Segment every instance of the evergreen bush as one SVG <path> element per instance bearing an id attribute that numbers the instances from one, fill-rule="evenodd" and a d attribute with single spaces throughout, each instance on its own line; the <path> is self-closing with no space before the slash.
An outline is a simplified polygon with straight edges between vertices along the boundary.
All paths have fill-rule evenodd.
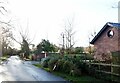
<path id="1" fill-rule="evenodd" d="M 63 66 L 63 70 L 64 72 L 69 74 L 72 69 L 73 69 L 74 65 L 73 63 L 67 60 L 67 61 L 64 62 Z"/>

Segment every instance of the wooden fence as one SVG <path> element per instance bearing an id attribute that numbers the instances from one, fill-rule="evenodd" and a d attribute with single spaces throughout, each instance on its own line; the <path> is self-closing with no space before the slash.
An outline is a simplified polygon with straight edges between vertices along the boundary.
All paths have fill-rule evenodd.
<path id="1" fill-rule="evenodd" d="M 98 77 L 101 77 L 102 75 L 102 74 L 107 75 L 109 75 L 109 80 L 119 82 L 120 82 L 120 65 L 112 64 L 98 63 L 94 63 L 90 62 L 92 63 L 88 62 L 87 63 L 87 64 L 89 68 L 91 73 L 92 68 L 93 69 L 92 73 L 97 74 L 95 73 L 99 74 Z M 108 78 L 104 76 L 103 75 L 103 80 L 104 79 L 108 80 Z"/>

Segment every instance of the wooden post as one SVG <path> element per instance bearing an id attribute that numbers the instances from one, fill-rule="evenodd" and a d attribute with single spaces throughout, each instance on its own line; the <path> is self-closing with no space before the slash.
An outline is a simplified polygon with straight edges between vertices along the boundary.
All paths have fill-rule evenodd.
<path id="1" fill-rule="evenodd" d="M 111 62 L 111 73 L 112 73 L 113 73 L 113 65 L 112 67 L 113 64 Z M 112 74 L 111 74 L 111 82 L 113 78 L 112 75 Z"/>
<path id="2" fill-rule="evenodd" d="M 91 63 L 89 61 L 89 65 L 88 63 L 89 67 L 89 69 L 92 69 L 91 68 Z M 89 75 L 90 74 L 90 70 L 89 71 Z"/>
<path id="3" fill-rule="evenodd" d="M 98 66 L 99 72 L 100 70 L 100 62 Z"/>
<path id="4" fill-rule="evenodd" d="M 100 77 L 101 77 L 100 74 L 101 70 L 100 69 L 100 64 L 99 62 L 98 67 L 99 72 L 98 72 Z"/>

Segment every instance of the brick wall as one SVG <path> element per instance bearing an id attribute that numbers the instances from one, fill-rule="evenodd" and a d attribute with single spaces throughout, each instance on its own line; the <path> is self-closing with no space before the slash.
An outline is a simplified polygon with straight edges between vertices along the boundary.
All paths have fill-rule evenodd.
<path id="1" fill-rule="evenodd" d="M 120 42 L 119 44 L 120 40 L 120 29 L 116 28 L 108 27 L 101 35 L 100 37 L 99 35 L 99 37 L 94 44 L 95 48 L 95 53 L 94 58 L 96 58 L 98 60 L 106 60 L 111 58 L 112 57 L 108 55 L 110 55 L 110 52 L 120 51 Z M 114 31 L 114 36 L 110 38 L 110 36 L 109 38 L 107 34 L 108 32 L 110 30 Z"/>

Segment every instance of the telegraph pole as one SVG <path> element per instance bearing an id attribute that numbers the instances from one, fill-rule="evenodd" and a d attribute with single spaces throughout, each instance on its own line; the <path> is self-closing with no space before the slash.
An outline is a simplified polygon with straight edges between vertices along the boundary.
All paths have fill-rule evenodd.
<path id="1" fill-rule="evenodd" d="M 2 55 L 2 32 L 0 32 L 0 58 Z M 1 28 L 0 26 L 0 31 L 2 31 Z"/>
<path id="2" fill-rule="evenodd" d="M 118 8 L 118 23 L 120 23 L 120 2 L 119 0 L 118 5 L 112 6 L 112 8 Z"/>
<path id="3" fill-rule="evenodd" d="M 120 23 L 120 0 L 118 3 L 118 23 Z"/>
<path id="4" fill-rule="evenodd" d="M 63 42 L 62 47 L 62 53 L 63 57 L 64 55 L 65 46 L 64 39 L 65 37 L 63 32 L 61 35 L 62 37 L 62 42 L 63 40 L 62 44 Z"/>

